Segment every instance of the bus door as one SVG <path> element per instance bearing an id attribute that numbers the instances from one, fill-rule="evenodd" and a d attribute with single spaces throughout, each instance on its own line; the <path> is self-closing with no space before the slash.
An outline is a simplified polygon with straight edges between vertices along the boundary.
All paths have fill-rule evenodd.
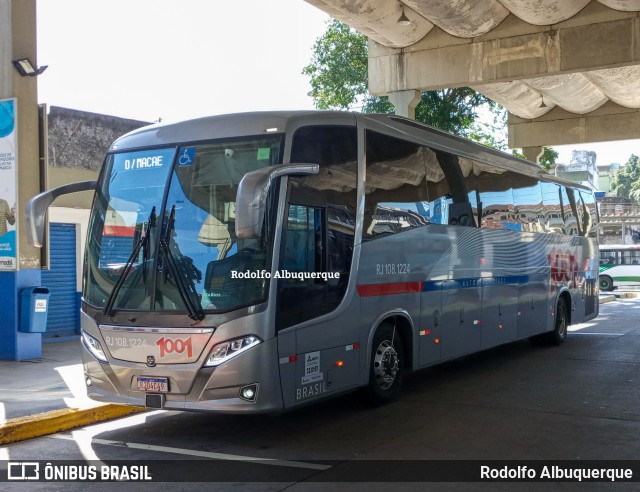
<path id="1" fill-rule="evenodd" d="M 303 185 L 304 178 L 296 179 L 290 178 L 289 198 L 282 235 L 277 285 L 277 306 L 276 323 L 279 341 L 280 376 L 285 407 L 321 397 L 326 394 L 356 386 L 360 372 L 359 361 L 358 309 L 342 307 L 336 311 L 346 293 L 353 249 L 354 221 L 342 207 L 327 204 L 324 193 L 314 191 Z"/>

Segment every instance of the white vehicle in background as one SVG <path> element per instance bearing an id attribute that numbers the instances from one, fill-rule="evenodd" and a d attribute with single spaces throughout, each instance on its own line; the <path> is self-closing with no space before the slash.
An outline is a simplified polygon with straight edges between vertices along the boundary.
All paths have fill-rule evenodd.
<path id="1" fill-rule="evenodd" d="M 640 286 L 640 245 L 635 244 L 633 245 L 601 245 L 600 248 L 599 286 L 602 291 L 611 291 L 622 286 Z"/>

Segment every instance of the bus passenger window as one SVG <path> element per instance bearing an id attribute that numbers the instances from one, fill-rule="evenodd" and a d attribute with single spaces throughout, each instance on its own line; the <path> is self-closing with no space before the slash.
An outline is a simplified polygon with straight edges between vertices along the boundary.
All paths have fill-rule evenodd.
<path id="1" fill-rule="evenodd" d="M 578 210 L 577 208 L 573 189 L 561 186 L 562 205 L 563 215 L 565 222 L 565 234 L 570 235 L 583 235 L 581 231 L 581 225 L 579 221 Z"/>
<path id="2" fill-rule="evenodd" d="M 597 235 L 597 229 L 596 225 L 598 222 L 597 209 L 593 193 L 585 190 L 581 190 L 579 192 L 583 208 L 584 208 L 583 227 L 587 237 L 595 238 Z"/>
<path id="3" fill-rule="evenodd" d="M 482 205 L 482 227 L 492 229 L 502 229 L 521 230 L 521 225 L 516 222 L 512 191 L 510 187 L 504 190 L 499 190 L 500 186 L 496 182 L 495 191 L 484 191 L 480 193 L 480 197 Z"/>
<path id="4" fill-rule="evenodd" d="M 544 231 L 547 232 L 564 234 L 564 219 L 562 214 L 559 190 L 559 185 L 554 183 L 544 182 L 541 183 L 544 209 Z"/>
<path id="5" fill-rule="evenodd" d="M 463 202 L 461 203 L 451 203 L 449 206 L 449 225 L 474 226 L 474 218 L 473 211 L 471 203 L 467 202 Z"/>
<path id="6" fill-rule="evenodd" d="M 527 222 L 526 211 L 519 207 L 522 201 L 522 190 L 516 187 L 525 184 L 519 175 L 506 171 L 465 159 L 462 161 L 468 187 L 476 197 L 474 201 L 470 192 L 470 201 L 475 204 L 480 213 L 478 219 L 482 228 L 489 229 L 507 229 L 515 231 L 524 231 L 529 227 L 524 224 Z M 533 183 L 525 183 L 529 186 Z"/>
<path id="7" fill-rule="evenodd" d="M 541 187 L 537 179 L 526 177 L 528 176 L 514 176 L 513 193 L 516 216 L 516 220 L 520 223 L 524 232 L 543 232 L 542 224 L 543 210 Z"/>
<path id="8" fill-rule="evenodd" d="M 435 152 L 428 147 L 372 131 L 367 131 L 367 158 L 365 208 L 363 239 L 365 241 L 403 232 L 429 224 L 449 224 L 449 205 L 452 203 L 448 184 Z"/>

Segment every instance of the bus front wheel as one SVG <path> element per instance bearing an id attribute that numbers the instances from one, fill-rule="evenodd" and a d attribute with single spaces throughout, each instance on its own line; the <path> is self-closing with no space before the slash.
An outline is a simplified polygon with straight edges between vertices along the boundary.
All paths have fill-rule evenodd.
<path id="1" fill-rule="evenodd" d="M 605 291 L 612 291 L 613 289 L 613 283 L 612 278 L 606 275 L 603 275 L 599 277 L 599 284 L 600 290 Z"/>
<path id="2" fill-rule="evenodd" d="M 379 406 L 388 403 L 397 397 L 400 391 L 404 374 L 404 354 L 402 341 L 399 331 L 390 323 L 383 323 L 378 328 L 374 336 L 370 364 L 369 382 L 366 391 L 369 402 L 375 406 Z"/>

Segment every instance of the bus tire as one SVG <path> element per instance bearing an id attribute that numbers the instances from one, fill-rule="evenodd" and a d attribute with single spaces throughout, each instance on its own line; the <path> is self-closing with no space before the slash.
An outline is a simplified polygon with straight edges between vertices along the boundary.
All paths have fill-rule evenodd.
<path id="1" fill-rule="evenodd" d="M 600 276 L 599 277 L 599 284 L 600 290 L 605 291 L 611 291 L 614 289 L 613 285 L 613 281 L 611 277 L 607 275 L 602 275 Z"/>
<path id="2" fill-rule="evenodd" d="M 568 313 L 566 303 L 564 299 L 560 298 L 557 305 L 555 320 L 555 326 L 552 331 L 539 335 L 539 338 L 535 337 L 534 343 L 540 341 L 539 345 L 554 346 L 559 346 L 566 340 L 568 328 Z"/>
<path id="3" fill-rule="evenodd" d="M 397 397 L 401 389 L 404 375 L 404 351 L 401 337 L 399 332 L 392 323 L 385 322 L 378 327 L 374 336 L 370 364 L 369 383 L 366 389 L 366 395 L 369 403 L 376 407 L 389 403 Z"/>
<path id="4" fill-rule="evenodd" d="M 557 346 L 563 344 L 567 337 L 569 321 L 568 310 L 565 300 L 560 299 L 556 310 L 555 325 L 554 330 L 548 334 L 549 345 Z"/>

